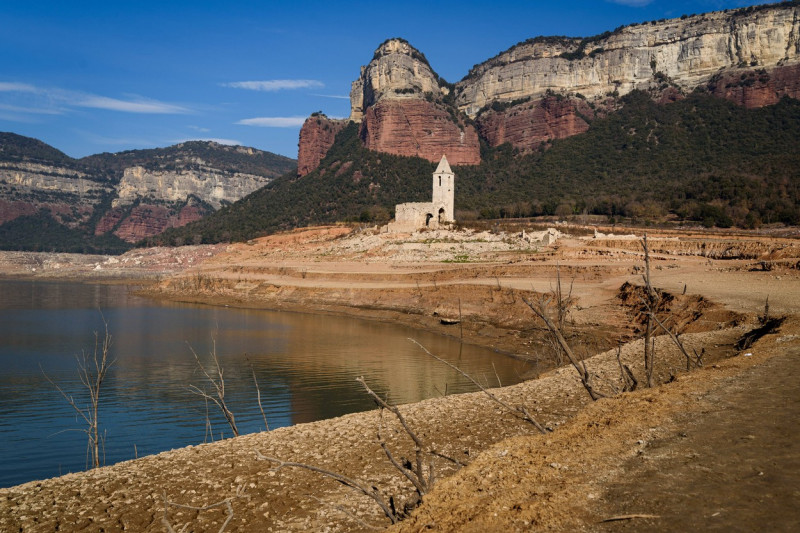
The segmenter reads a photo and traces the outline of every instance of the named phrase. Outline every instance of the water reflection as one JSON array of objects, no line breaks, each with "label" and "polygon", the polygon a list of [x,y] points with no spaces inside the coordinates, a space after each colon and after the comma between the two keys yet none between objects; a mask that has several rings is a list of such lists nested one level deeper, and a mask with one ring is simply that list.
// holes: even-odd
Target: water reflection
[{"label": "water reflection", "polygon": [[[189,390],[189,384],[204,387],[204,376],[199,372],[191,349],[208,366],[214,349],[225,371],[226,398],[242,433],[263,430],[263,421],[258,407],[251,369],[255,370],[270,428],[323,419],[374,407],[355,379],[362,374],[373,389],[400,404],[448,393],[472,390],[472,385],[454,371],[427,356],[407,338],[413,337],[433,351],[493,385],[496,370],[504,384],[516,383],[526,369],[522,364],[477,347],[461,346],[459,341],[386,324],[328,316],[157,303],[131,295],[127,287],[60,283],[0,282],[0,432],[0,487],[83,469],[86,438],[74,413],[43,376],[42,370],[78,399],[83,393],[76,372],[75,355],[93,349],[94,331],[102,334],[104,318],[113,337],[112,356],[115,360],[101,394],[101,426],[106,432],[106,463],[133,458],[135,452],[142,455],[202,442],[206,437],[206,404]],[[209,406],[208,416],[216,438],[232,434],[222,417]]]}]

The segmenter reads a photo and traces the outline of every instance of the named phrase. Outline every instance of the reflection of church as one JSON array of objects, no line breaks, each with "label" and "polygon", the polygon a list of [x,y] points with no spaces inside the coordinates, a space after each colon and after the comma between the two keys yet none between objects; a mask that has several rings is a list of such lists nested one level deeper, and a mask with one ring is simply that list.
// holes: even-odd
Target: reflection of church
[{"label": "reflection of church", "polygon": [[412,232],[425,227],[435,229],[445,227],[454,221],[454,174],[449,165],[445,155],[443,155],[440,162],[433,175],[432,196],[432,202],[421,202],[398,204],[395,209],[395,220],[388,225],[388,232]]}]

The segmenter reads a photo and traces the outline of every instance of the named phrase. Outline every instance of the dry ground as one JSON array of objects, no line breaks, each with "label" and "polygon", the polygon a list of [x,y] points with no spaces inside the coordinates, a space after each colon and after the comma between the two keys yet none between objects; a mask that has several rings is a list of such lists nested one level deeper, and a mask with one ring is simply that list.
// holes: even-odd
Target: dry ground
[{"label": "dry ground", "polygon": [[[588,358],[586,363],[608,393],[619,387],[619,367],[612,347],[625,340],[621,358],[642,376],[636,291],[620,289],[627,282],[641,283],[642,254],[638,239],[627,236],[566,237],[549,244],[544,234],[430,233],[398,236],[326,226],[229,246],[139,251],[111,260],[12,254],[0,255],[0,271],[23,276],[149,279],[151,295],[212,303],[344,313],[379,320],[394,320],[495,347],[520,357],[541,358],[541,378],[495,391],[514,406],[524,404],[549,431],[545,436],[501,410],[483,393],[436,398],[402,408],[412,425],[434,446],[470,465],[457,471],[439,462],[442,479],[411,518],[394,527],[402,531],[611,530],[757,529],[796,530],[800,514],[792,503],[800,496],[797,439],[800,273],[800,242],[753,235],[650,234],[654,256],[653,283],[671,295],[668,307],[689,348],[706,349],[706,366],[687,374],[683,358],[665,335],[657,338],[657,378],[666,385],[591,403],[571,367],[550,370],[541,331],[524,302],[553,289],[557,266],[566,287],[572,285],[571,339]],[[89,472],[0,490],[0,531],[165,531],[163,501],[200,507],[234,496],[229,531],[356,531],[366,527],[334,506],[341,506],[370,525],[388,524],[375,505],[343,486],[306,471],[287,468],[275,473],[256,453],[321,465],[371,482],[403,503],[410,491],[408,483],[387,463],[375,437],[379,417],[375,411],[177,450]],[[216,531],[225,518],[224,508],[196,511],[169,506],[169,522],[196,531]],[[733,344],[757,324],[768,295],[770,314],[789,317],[745,351]],[[390,418],[383,417],[390,446],[410,453],[408,440]]]}]

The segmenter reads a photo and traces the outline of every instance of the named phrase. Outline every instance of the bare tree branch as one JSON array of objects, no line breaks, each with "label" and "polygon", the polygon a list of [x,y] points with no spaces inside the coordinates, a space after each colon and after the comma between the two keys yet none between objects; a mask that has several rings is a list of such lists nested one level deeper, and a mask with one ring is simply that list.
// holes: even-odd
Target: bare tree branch
[{"label": "bare tree branch", "polygon": [[212,350],[210,354],[213,361],[216,377],[212,377],[202,363],[194,349],[189,344],[189,348],[195,359],[198,367],[205,376],[207,381],[212,387],[214,394],[212,395],[194,385],[189,386],[190,390],[196,394],[209,400],[216,404],[222,413],[231,428],[234,436],[239,436],[239,432],[234,415],[228,407],[225,401],[225,384],[222,367],[220,365],[216,352],[216,342],[212,337]]},{"label": "bare tree branch", "polygon": [[40,369],[45,377],[57,390],[78,415],[83,419],[87,427],[82,430],[87,436],[86,464],[88,469],[90,462],[93,468],[100,468],[101,447],[104,455],[104,443],[105,435],[101,436],[99,432],[99,408],[101,388],[109,368],[116,362],[108,359],[112,338],[108,330],[108,323],[100,312],[105,331],[102,340],[98,332],[94,333],[95,338],[94,349],[92,355],[84,351],[80,357],[76,357],[79,378],[89,397],[89,403],[85,408],[78,405],[73,396],[68,394],[46,374],[40,364]]},{"label": "bare tree branch", "polygon": [[[413,441],[415,446],[415,465],[411,468],[404,466],[398,468],[414,485],[420,497],[427,493],[433,485],[433,468],[432,461],[429,461],[428,468],[429,474],[426,478],[425,472],[424,457],[430,448],[427,444],[422,441],[419,437],[410,427],[400,411],[396,406],[389,404],[368,387],[363,377],[359,377],[355,380],[362,384],[366,391],[373,399],[380,408],[386,409],[393,413],[398,420],[405,431]],[[396,462],[388,451],[379,433],[379,442],[389,458],[393,465],[398,466]]]},{"label": "bare tree branch", "polygon": [[238,498],[246,497],[244,488],[240,485],[237,489],[235,495],[215,503],[204,506],[198,507],[169,502],[166,495],[166,491],[163,491],[164,511],[161,522],[166,528],[169,533],[183,533],[189,528],[190,524],[185,524],[181,529],[176,532],[169,520],[168,513],[169,506],[199,512],[223,506],[226,508],[226,518],[217,533],[223,533],[234,516],[232,501]]},{"label": "bare tree branch", "polygon": [[292,467],[304,469],[321,474],[355,490],[375,501],[393,525],[398,522],[398,517],[396,513],[387,503],[381,494],[375,487],[371,487],[360,481],[336,472],[312,465],[302,463],[285,461],[264,455],[256,449],[256,459],[269,461],[278,464],[270,471],[277,472],[286,467]]},{"label": "bare tree branch", "polygon": [[309,495],[309,497],[321,504],[329,506],[337,510],[367,529],[378,531],[384,531],[385,527],[375,526],[370,524],[342,506],[331,502],[327,502],[313,495]]},{"label": "bare tree branch", "polygon": [[253,376],[253,380],[256,388],[258,405],[265,425],[266,431],[270,430],[264,410],[262,405],[261,398],[260,388],[257,380],[253,365],[248,360],[251,370]]},{"label": "bare tree branch", "polygon": [[[644,348],[644,361],[646,382],[648,387],[653,387],[654,361],[654,345],[651,341],[653,330],[653,312],[648,312],[645,325]],[[657,306],[659,299],[657,292],[652,288],[650,273],[650,259],[649,248],[647,240],[647,234],[645,233],[641,242],[644,253],[645,261],[645,272],[643,276],[646,292],[646,308],[650,311]]]},{"label": "bare tree branch", "polygon": [[498,398],[479,383],[471,376],[455,365],[439,357],[432,353],[424,346],[414,339],[408,339],[416,344],[427,354],[438,361],[450,367],[469,380],[492,400],[504,409],[513,415],[532,424],[542,433],[546,433],[546,430],[539,424],[537,420],[533,417],[522,407],[513,407]]},{"label": "bare tree branch", "polygon": [[591,376],[584,362],[577,359],[569,345],[557,326],[547,314],[546,305],[546,301],[542,299],[535,304],[523,296],[523,300],[540,319],[544,321],[547,327],[555,337],[564,352],[567,356],[574,368],[578,371],[582,384],[589,394],[593,401],[607,396],[594,389]]}]

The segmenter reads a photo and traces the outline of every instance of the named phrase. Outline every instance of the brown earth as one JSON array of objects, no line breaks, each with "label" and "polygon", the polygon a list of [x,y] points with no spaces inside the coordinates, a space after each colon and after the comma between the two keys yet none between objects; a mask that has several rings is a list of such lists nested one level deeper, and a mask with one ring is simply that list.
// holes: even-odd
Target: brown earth
[{"label": "brown earth", "polygon": [[[527,233],[428,232],[411,235],[391,235],[340,227],[301,230],[229,246],[142,250],[117,258],[94,257],[81,261],[30,254],[0,253],[0,271],[21,276],[157,279],[160,263],[171,275],[149,285],[151,294],[194,301],[351,314],[373,319],[399,321],[505,350],[518,357],[539,358],[540,378],[493,391],[512,406],[523,405],[549,430],[546,436],[501,410],[483,393],[441,397],[402,407],[411,426],[433,446],[469,465],[456,471],[445,462],[436,462],[439,482],[411,518],[394,527],[406,531],[457,531],[737,529],[796,530],[800,513],[793,504],[800,492],[797,414],[800,325],[796,302],[800,296],[799,241],[755,235],[650,232],[654,285],[665,292],[663,314],[671,314],[690,353],[705,349],[704,366],[687,373],[685,359],[665,335],[656,338],[656,388],[622,394],[616,350],[605,350],[624,340],[620,358],[641,378],[640,306],[636,284],[641,284],[642,252],[636,237],[598,234],[584,238],[561,236],[555,243],[545,244],[557,232]],[[376,440],[377,410],[183,449],[82,473],[0,490],[0,531],[164,531],[164,496],[171,503],[202,507],[231,497],[233,518],[225,531],[360,531],[366,528],[336,506],[375,526],[389,524],[373,502],[334,482],[295,467],[273,472],[274,464],[258,460],[256,451],[285,460],[316,464],[369,482],[404,504],[413,492],[408,482],[387,462]],[[553,369],[541,328],[524,302],[554,289],[557,264],[565,293],[571,285],[574,306],[568,320],[571,342],[579,348],[597,384],[612,397],[591,403],[572,367]],[[176,529],[188,523],[193,531],[217,531],[225,518],[225,507],[196,511],[169,505],[168,519]],[[736,342],[758,325],[768,295],[770,315],[788,317],[747,348],[736,348]],[[398,455],[412,456],[409,441],[388,414],[383,417],[383,433]]]}]

